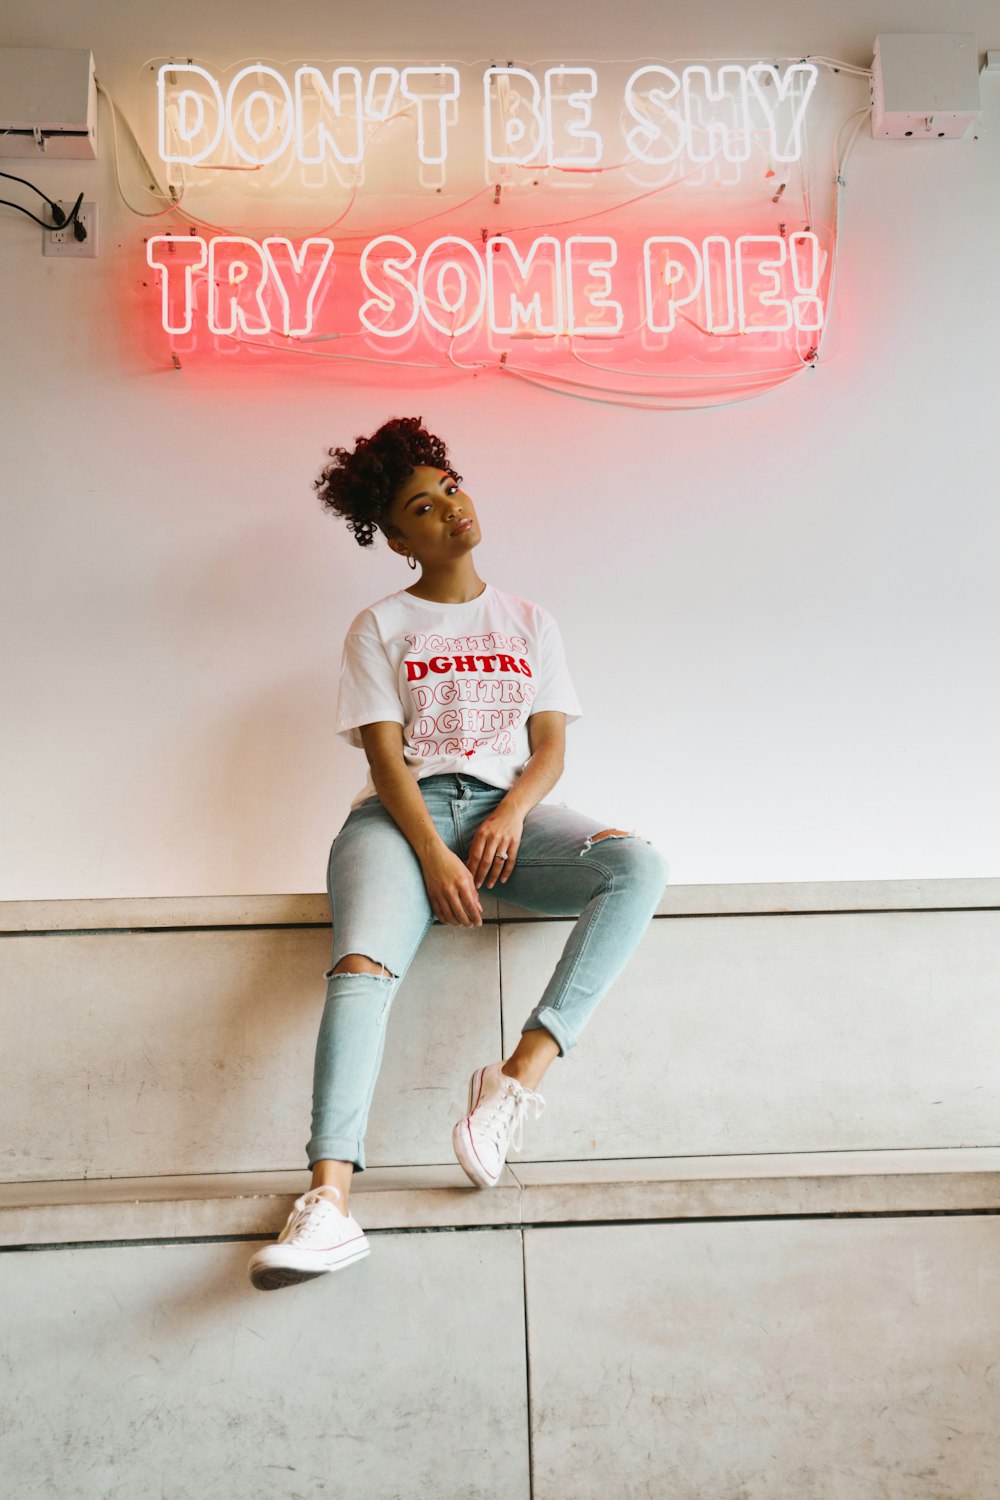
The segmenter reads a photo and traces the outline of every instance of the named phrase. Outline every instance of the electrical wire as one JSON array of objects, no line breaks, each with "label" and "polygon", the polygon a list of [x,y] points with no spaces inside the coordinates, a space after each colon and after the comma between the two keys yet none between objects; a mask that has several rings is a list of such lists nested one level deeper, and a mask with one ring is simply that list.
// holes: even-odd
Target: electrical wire
[{"label": "electrical wire", "polygon": [[304,356],[330,360],[373,363],[383,368],[387,365],[441,372],[441,364],[394,359],[389,360],[375,356],[364,356],[345,354],[329,354],[322,351],[303,348],[293,345],[277,345],[258,340],[237,337],[237,335],[223,332],[215,336],[228,338],[239,344],[267,349],[273,352],[288,352]]},{"label": "electrical wire", "polygon": [[[730,396],[726,402],[698,400],[695,392],[691,398],[666,400],[650,397],[649,393],[623,391],[618,388],[589,385],[558,374],[538,375],[515,369],[507,363],[482,363],[476,366],[460,364],[452,358],[451,362],[460,370],[500,372],[551,392],[610,404],[650,410],[678,410],[715,409],[724,404],[730,404],[757,397],[795,377],[800,370],[773,381],[755,381],[754,388],[743,394]],[[293,349],[231,334],[220,334],[237,344],[280,352],[294,352],[310,357],[330,360],[373,363],[383,368],[387,365],[420,369],[440,374],[444,373],[440,365],[399,360],[387,360],[372,356],[328,354],[322,351],[300,348]]]},{"label": "electrical wire", "polygon": [[737,384],[748,383],[763,384],[761,377],[769,378],[776,374],[795,374],[805,362],[800,358],[796,366],[776,366],[771,370],[757,371],[715,372],[711,374],[662,372],[639,370],[626,370],[607,366],[584,358],[576,353],[570,335],[569,352],[581,365],[599,372],[644,379],[685,381],[692,380],[707,380]]},{"label": "electrical wire", "polygon": [[[834,153],[835,171],[834,188],[833,239],[834,253],[832,261],[822,328],[816,344],[816,360],[820,358],[822,348],[831,319],[831,312],[833,304],[837,270],[839,258],[836,251],[840,239],[841,205],[841,188],[846,185],[843,173],[850,152],[866,115],[870,115],[873,108],[870,104],[852,112],[841,121],[834,138]],[[840,136],[848,120],[857,117],[843,155],[838,160],[837,153]]]},{"label": "electrical wire", "polygon": [[48,224],[42,219],[24,207],[10,200],[4,200],[0,199],[0,206],[8,206],[22,213],[47,230],[61,229],[64,225],[52,224]]},{"label": "electrical wire", "polygon": [[129,200],[125,193],[120,174],[118,135],[118,108],[112,95],[95,76],[95,85],[97,90],[109,103],[112,113],[112,133],[114,174],[119,197],[126,208],[136,216],[144,218],[158,218],[176,210],[180,200],[174,201],[172,195],[161,190],[155,175],[146,158],[141,145],[127,116],[122,112],[122,116],[131,137],[140,161],[145,167],[152,182],[148,190],[165,200],[170,200],[167,208],[157,211],[149,212],[136,208]]},{"label": "electrical wire", "polygon": [[53,211],[54,215],[62,212],[58,205],[51,200],[45,193],[27,179],[15,175],[4,171],[0,171],[0,176],[19,183],[26,186],[44,200],[50,207]]},{"label": "electrical wire", "polygon": [[[280,60],[264,59],[259,54],[229,63],[226,71],[233,71],[249,64],[287,68],[298,65],[319,68],[323,66],[391,65],[394,61],[412,66],[412,57],[390,58],[384,56],[350,59],[346,65],[342,58],[295,58]],[[747,54],[740,58],[728,53],[724,56],[691,55],[667,58],[646,56],[608,59],[611,64],[629,65],[642,63],[661,66],[671,63],[695,63],[718,62],[728,63],[761,62],[759,54]],[[811,62],[838,72],[870,75],[872,71],[854,63],[817,54],[769,59],[772,63],[789,62]],[[153,72],[156,62],[165,68],[184,65],[178,58],[158,55],[146,59],[140,68],[144,70],[148,65]],[[552,56],[524,60],[519,66],[530,68],[553,62],[559,67],[567,64],[563,55],[560,63]],[[463,60],[461,67],[499,66],[494,56],[479,59]],[[443,59],[424,60],[424,66],[442,68],[456,65]],[[184,58],[183,62],[204,64],[211,68],[212,60],[191,55]]]},{"label": "electrical wire", "polygon": [[[717,409],[721,404],[729,405],[751,399],[756,399],[799,375],[800,371],[765,386],[761,390],[733,396],[725,402],[711,401],[670,402],[659,399],[645,399],[642,393],[631,393],[569,381],[564,377],[553,375],[537,377],[515,369],[507,363],[491,367],[507,376],[551,392],[608,405],[622,406],[651,410],[680,410]],[[606,400],[608,395],[615,396],[615,401]]]},{"label": "electrical wire", "polygon": [[816,63],[838,73],[856,74],[860,76],[871,77],[873,70],[849,62],[825,57],[821,55],[810,54],[802,58],[779,58],[774,61],[781,62],[797,61]]},{"label": "electrical wire", "polygon": [[[77,224],[79,211],[84,198],[84,192],[80,193],[69,215],[65,215],[60,206],[28,180],[0,170],[0,176],[23,184],[31,189],[49,205],[54,217],[58,216],[56,224],[49,224],[22,206],[10,200],[0,200],[0,205],[11,207],[24,214],[45,229],[50,231],[66,229]],[[86,238],[85,230],[82,237]]]}]

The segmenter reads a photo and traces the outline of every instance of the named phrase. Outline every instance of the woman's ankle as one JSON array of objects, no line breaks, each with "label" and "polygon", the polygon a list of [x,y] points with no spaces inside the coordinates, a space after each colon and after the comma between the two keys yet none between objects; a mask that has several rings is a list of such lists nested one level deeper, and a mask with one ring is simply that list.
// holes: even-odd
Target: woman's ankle
[{"label": "woman's ankle", "polygon": [[336,1203],[345,1215],[349,1212],[349,1199],[355,1169],[353,1161],[329,1158],[315,1161],[312,1165],[311,1191],[330,1189],[322,1195]]},{"label": "woman's ankle", "polygon": [[310,1191],[317,1191],[336,1205],[346,1217],[349,1212],[349,1196],[341,1188],[334,1184],[329,1183],[325,1184],[318,1184]]}]

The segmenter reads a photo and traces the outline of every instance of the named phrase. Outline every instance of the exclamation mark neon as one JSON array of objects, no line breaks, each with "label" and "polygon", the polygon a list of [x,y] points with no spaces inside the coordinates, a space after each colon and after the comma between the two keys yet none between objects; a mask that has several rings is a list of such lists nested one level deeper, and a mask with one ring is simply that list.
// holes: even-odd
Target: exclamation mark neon
[{"label": "exclamation mark neon", "polygon": [[796,326],[805,331],[817,331],[823,327],[824,307],[819,295],[819,283],[822,272],[820,249],[816,235],[809,231],[793,233],[789,239],[790,265],[795,293],[793,299],[793,313]]}]

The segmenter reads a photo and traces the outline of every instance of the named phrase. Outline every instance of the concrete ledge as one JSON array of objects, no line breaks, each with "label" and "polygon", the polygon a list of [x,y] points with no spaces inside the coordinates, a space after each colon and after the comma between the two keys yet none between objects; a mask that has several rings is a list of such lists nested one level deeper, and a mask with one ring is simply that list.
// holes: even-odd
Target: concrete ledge
[{"label": "concrete ledge", "polygon": [[[115,931],[276,926],[330,926],[330,912],[327,894],[302,894],[78,899],[0,902],[0,933],[29,935],[60,931],[82,933]],[[993,909],[1000,907],[1000,878],[962,878],[713,884],[668,886],[655,915],[669,917],[898,910]],[[485,921],[559,921],[508,903],[483,889],[480,893]]]},{"label": "concrete ledge", "polygon": [[[1000,968],[1000,908],[961,906],[990,882],[936,882],[919,892],[880,887],[878,909],[856,905],[866,892],[852,883],[812,911],[808,891],[757,888],[758,912],[747,911],[754,888],[718,888],[686,917],[676,910],[655,919],[593,1016],[581,1045],[545,1076],[546,1112],[531,1127],[522,1162],[561,1162],[999,1147],[1000,1054],[996,1045],[996,974]],[[326,920],[310,922],[289,897],[289,923],[255,897],[237,922],[237,897],[194,903],[185,927],[175,902],[133,902],[132,926],[76,931],[48,905],[31,920],[63,920],[55,930],[8,932],[0,939],[0,1018],[9,1080],[0,1103],[0,1180],[30,1182],[304,1171],[315,1051],[335,936]],[[365,1144],[369,1167],[452,1165],[451,1123],[465,1111],[471,1069],[508,1053],[573,932],[571,919],[501,919],[475,929],[432,927],[407,973],[394,1007]],[[904,908],[891,901],[946,899],[953,904]],[[90,920],[112,922],[111,914],[90,910]]]},{"label": "concrete ledge", "polygon": [[[1000,1147],[801,1153],[510,1164],[496,1190],[475,1189],[457,1165],[369,1168],[354,1185],[351,1207],[366,1230],[406,1230],[739,1217],[1000,1211]],[[283,1172],[21,1183],[0,1185],[0,1245],[10,1246],[230,1236],[271,1236],[279,1233],[294,1198],[309,1186],[309,1172]]]},{"label": "concrete ledge", "polygon": [[515,1164],[513,1171],[521,1187],[521,1216],[523,1224],[660,1219],[914,1212],[945,1212],[1000,1209],[1000,1148],[944,1148],[658,1158]]},{"label": "concrete ledge", "polygon": [[[308,1189],[312,1174],[306,1169],[300,1171],[127,1178],[0,1184],[0,1246],[96,1241],[242,1235],[277,1236],[296,1197]],[[518,1223],[520,1213],[520,1187],[508,1170],[498,1186],[488,1193],[474,1188],[458,1165],[366,1169],[352,1189],[352,1208],[366,1229],[401,1229],[446,1228]]]}]

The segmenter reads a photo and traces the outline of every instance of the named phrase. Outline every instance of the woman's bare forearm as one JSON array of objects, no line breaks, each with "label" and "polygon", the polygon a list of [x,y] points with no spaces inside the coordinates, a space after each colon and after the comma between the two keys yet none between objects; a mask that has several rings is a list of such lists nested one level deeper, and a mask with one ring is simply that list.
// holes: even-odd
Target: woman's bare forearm
[{"label": "woman's bare forearm", "polygon": [[564,766],[562,754],[557,746],[545,743],[532,754],[520,776],[504,797],[500,805],[513,806],[523,817],[539,803],[558,782],[563,774]]},{"label": "woman's bare forearm", "polygon": [[372,780],[380,800],[404,834],[421,863],[437,848],[446,847],[434,824],[417,782],[402,760],[375,761],[371,766]]}]

